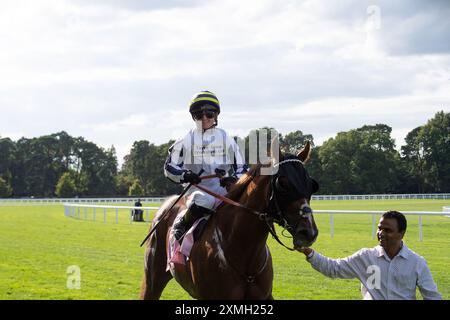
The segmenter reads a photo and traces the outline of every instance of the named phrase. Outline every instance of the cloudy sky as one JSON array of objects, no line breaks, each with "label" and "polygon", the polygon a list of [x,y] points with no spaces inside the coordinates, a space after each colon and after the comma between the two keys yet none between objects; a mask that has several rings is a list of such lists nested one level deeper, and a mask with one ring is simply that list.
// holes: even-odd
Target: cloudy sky
[{"label": "cloudy sky", "polygon": [[190,98],[198,91],[207,89],[216,93],[223,105],[219,124],[232,134],[243,137],[252,129],[264,126],[274,127],[283,134],[297,130],[313,135],[318,145],[338,132],[357,128],[365,124],[385,123],[391,126],[398,146],[402,145],[406,133],[430,119],[439,110],[450,112],[450,0],[370,0],[304,0],[190,0],[0,0],[0,136],[16,140],[23,136],[33,137],[65,130],[73,136],[82,136],[104,147],[116,146],[120,163],[134,141],[144,139],[157,144],[181,137],[193,124],[187,110]]}]

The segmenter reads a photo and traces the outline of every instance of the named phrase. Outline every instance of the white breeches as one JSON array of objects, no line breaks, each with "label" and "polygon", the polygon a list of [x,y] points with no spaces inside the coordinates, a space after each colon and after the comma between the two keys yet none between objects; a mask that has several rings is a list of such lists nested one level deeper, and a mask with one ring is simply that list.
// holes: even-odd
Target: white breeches
[{"label": "white breeches", "polygon": [[[218,199],[198,189],[193,185],[190,190],[186,193],[186,204],[189,208],[193,202],[198,206],[213,210],[220,204],[221,200]],[[214,188],[207,188],[210,190],[222,196],[226,194],[227,192],[225,188],[222,188],[220,185]]]}]

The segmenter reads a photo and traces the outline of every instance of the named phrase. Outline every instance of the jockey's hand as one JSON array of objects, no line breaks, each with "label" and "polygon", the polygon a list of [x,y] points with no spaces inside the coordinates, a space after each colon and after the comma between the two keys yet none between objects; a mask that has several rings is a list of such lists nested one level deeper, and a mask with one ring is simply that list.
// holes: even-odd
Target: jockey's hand
[{"label": "jockey's hand", "polygon": [[181,181],[182,183],[186,183],[199,184],[201,181],[201,179],[198,174],[195,173],[189,170],[183,174]]},{"label": "jockey's hand", "polygon": [[225,170],[216,168],[215,171],[216,175],[220,178],[221,178],[226,175],[226,171]]},{"label": "jockey's hand", "polygon": [[236,183],[238,179],[236,177],[230,176],[229,177],[225,177],[220,179],[220,186],[226,188],[227,191],[229,191],[229,189],[232,185]]}]

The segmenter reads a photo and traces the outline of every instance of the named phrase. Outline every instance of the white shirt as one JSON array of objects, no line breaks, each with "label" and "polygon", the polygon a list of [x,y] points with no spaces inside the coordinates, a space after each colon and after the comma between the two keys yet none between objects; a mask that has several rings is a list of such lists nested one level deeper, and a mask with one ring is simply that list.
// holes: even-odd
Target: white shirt
[{"label": "white shirt", "polygon": [[433,280],[431,273],[424,258],[420,256],[411,250],[403,243],[402,250],[392,259],[390,259],[383,248],[379,245],[373,248],[364,248],[350,256],[342,259],[330,259],[314,251],[309,255],[307,259],[311,264],[313,268],[325,275],[332,278],[342,278],[346,279],[357,278],[361,281],[361,292],[365,300],[416,300],[416,287],[418,287],[424,300],[433,300],[442,299]]}]

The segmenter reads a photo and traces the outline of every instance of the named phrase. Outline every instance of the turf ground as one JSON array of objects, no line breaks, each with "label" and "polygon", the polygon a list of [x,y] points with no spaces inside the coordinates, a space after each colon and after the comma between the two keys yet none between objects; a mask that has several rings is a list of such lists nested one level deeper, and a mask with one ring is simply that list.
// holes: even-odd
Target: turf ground
[{"label": "turf ground", "polygon": [[[144,249],[138,246],[149,228],[145,223],[130,223],[127,211],[120,211],[119,224],[115,224],[115,211],[108,210],[105,223],[102,209],[96,212],[96,222],[65,217],[62,205],[42,206],[0,206],[0,299],[137,299],[142,275]],[[361,299],[359,280],[329,279],[313,270],[302,254],[286,250],[270,238],[268,242],[273,257],[274,273],[274,285],[273,294],[275,299]],[[444,299],[450,299],[450,217],[423,217],[423,241],[419,242],[418,217],[408,216],[408,228],[405,241],[411,249],[424,257],[427,261],[433,276]],[[372,215],[334,215],[334,238],[330,236],[330,216],[316,213],[315,217],[320,233],[314,248],[327,256],[335,258],[347,256],[363,247],[373,247],[377,243],[372,237]],[[441,211],[443,206],[450,206],[450,201],[440,200],[359,200],[355,201],[316,201],[312,203],[314,209]],[[173,279],[163,293],[162,299],[191,299]],[[68,276],[67,267],[77,265],[81,271],[81,289],[67,289]],[[92,221],[93,212],[86,211],[86,217]],[[79,217],[84,218],[85,213],[81,209]],[[144,203],[144,206],[159,205]]]}]

